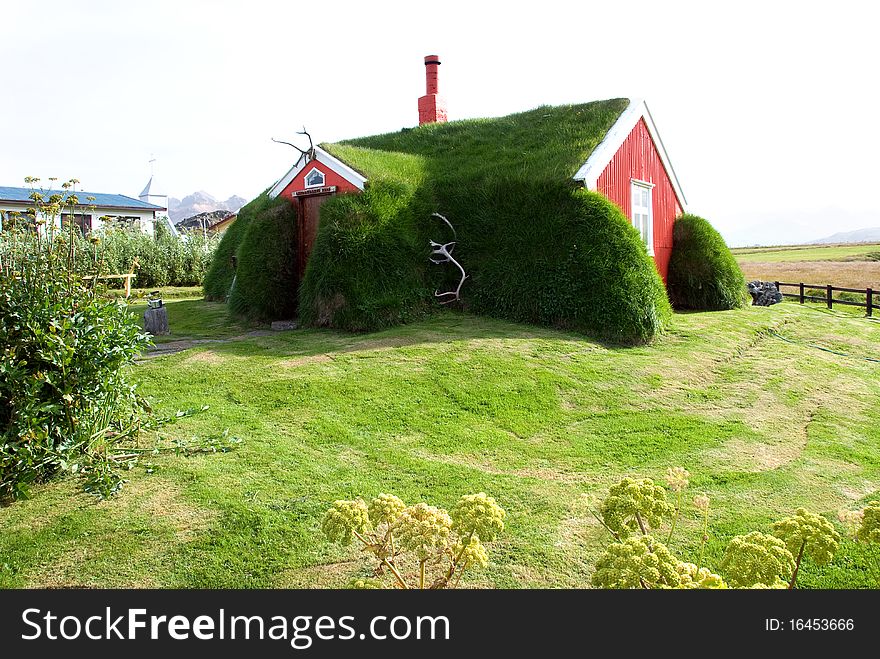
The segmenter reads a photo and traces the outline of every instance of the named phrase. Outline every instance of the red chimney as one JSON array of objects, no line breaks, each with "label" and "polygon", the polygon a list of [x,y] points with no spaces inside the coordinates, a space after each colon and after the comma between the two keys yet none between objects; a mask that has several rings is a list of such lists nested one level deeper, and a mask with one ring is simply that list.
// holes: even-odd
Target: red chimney
[{"label": "red chimney", "polygon": [[418,99],[419,119],[419,125],[430,123],[447,121],[446,103],[438,94],[438,67],[441,63],[438,55],[429,55],[424,58],[426,70],[426,95]]}]

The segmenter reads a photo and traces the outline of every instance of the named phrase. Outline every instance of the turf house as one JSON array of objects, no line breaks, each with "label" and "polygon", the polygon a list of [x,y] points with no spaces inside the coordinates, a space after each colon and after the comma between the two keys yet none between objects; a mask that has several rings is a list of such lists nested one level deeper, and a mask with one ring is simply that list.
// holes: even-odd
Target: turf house
[{"label": "turf house", "polygon": [[686,207],[685,197],[645,102],[620,98],[575,105],[544,107],[503,117],[446,122],[446,104],[437,91],[438,57],[427,56],[426,94],[418,100],[420,126],[391,133],[314,146],[310,143],[283,177],[247,206],[225,236],[205,284],[206,296],[229,300],[232,310],[268,320],[297,315],[304,324],[366,332],[408,321],[440,308],[446,292],[462,284],[458,268],[430,261],[432,243],[449,246],[466,274],[457,306],[474,313],[570,329],[618,343],[642,344],[663,330],[672,310],[664,287],[673,250],[673,226]]}]

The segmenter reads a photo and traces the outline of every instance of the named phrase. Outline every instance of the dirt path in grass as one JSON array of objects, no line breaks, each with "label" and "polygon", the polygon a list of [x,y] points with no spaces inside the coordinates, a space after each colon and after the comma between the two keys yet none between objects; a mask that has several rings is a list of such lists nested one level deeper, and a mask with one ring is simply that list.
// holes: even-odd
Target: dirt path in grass
[{"label": "dirt path in grass", "polygon": [[154,345],[144,352],[137,361],[141,361],[165,355],[173,354],[196,347],[204,345],[228,343],[254,337],[259,337],[277,334],[277,332],[272,330],[255,330],[247,333],[229,337],[216,339],[206,338],[202,339],[192,338],[185,338]]}]

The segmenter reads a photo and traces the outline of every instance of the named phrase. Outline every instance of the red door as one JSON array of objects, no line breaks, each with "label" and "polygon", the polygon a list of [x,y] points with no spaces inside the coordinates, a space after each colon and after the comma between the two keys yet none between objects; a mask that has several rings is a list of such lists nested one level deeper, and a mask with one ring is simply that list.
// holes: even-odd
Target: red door
[{"label": "red door", "polygon": [[315,194],[317,195],[302,196],[298,197],[300,204],[300,213],[299,230],[298,271],[300,282],[303,278],[307,262],[314,246],[319,224],[319,208],[333,194]]}]

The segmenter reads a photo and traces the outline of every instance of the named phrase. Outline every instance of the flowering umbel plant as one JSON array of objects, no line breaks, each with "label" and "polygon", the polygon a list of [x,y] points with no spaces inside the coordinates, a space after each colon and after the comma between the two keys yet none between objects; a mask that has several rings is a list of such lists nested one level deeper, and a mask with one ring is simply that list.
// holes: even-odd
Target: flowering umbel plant
[{"label": "flowering umbel plant", "polygon": [[831,561],[839,546],[840,536],[831,523],[823,517],[809,512],[803,508],[798,508],[794,516],[783,519],[773,524],[773,534],[784,541],[789,551],[796,556],[794,569],[788,588],[794,588],[802,559],[805,553],[818,565],[826,564]]},{"label": "flowering umbel plant", "polygon": [[362,500],[336,501],[327,512],[322,523],[322,530],[330,541],[345,545],[357,538],[364,550],[373,555],[377,562],[372,578],[355,580],[351,586],[358,588],[374,588],[384,586],[383,577],[391,573],[394,586],[402,589],[417,588],[443,589],[457,587],[465,571],[472,567],[487,567],[488,555],[484,543],[493,541],[503,531],[505,512],[492,497],[480,493],[462,496],[450,512],[424,503],[406,506],[402,500],[392,494],[381,494],[367,504]]},{"label": "flowering umbel plant", "polygon": [[728,581],[735,587],[744,588],[767,587],[785,587],[785,583],[782,579],[792,574],[795,566],[795,560],[784,541],[774,536],[754,531],[747,534],[734,537],[728,546],[721,564],[722,572],[727,575]]},{"label": "flowering umbel plant", "polygon": [[[690,474],[682,467],[668,469],[666,483],[675,496],[675,506],[666,501],[666,490],[649,479],[625,479],[610,488],[608,496],[595,516],[614,539],[597,562],[591,584],[603,588],[670,588],[693,589],[760,588],[794,588],[803,555],[821,565],[831,561],[839,545],[840,536],[829,521],[802,508],[797,509],[794,515],[775,523],[772,535],[754,532],[734,537],[728,545],[720,567],[724,578],[702,564],[709,533],[710,499],[705,493],[693,496],[693,519],[700,520],[701,538],[698,563],[680,561],[668,546],[682,510],[683,494],[689,484]],[[840,520],[862,524],[857,534],[880,542],[880,503],[875,502],[858,514],[841,511]],[[670,516],[673,522],[666,543],[661,543],[651,537],[649,528],[657,529]]]},{"label": "flowering umbel plant", "polygon": [[667,502],[665,490],[648,478],[640,479],[625,478],[617,484],[611,487],[600,511],[603,523],[613,534],[622,539],[634,532],[639,532],[643,535],[647,535],[649,529],[656,528],[662,524],[665,518],[671,517],[675,512],[675,508]]},{"label": "flowering umbel plant", "polygon": [[858,540],[863,542],[880,543],[880,500],[876,500],[869,503],[862,512],[861,519],[861,523],[857,535]]},{"label": "flowering umbel plant", "polygon": [[687,589],[726,589],[728,587],[720,576],[711,572],[708,568],[700,567],[692,563],[679,563],[677,569],[680,579],[678,588]]},{"label": "flowering umbel plant", "polygon": [[602,588],[619,589],[677,587],[680,582],[678,562],[665,545],[655,541],[649,536],[633,536],[622,541],[612,543],[598,561],[592,582],[595,587]]},{"label": "flowering umbel plant", "polygon": [[326,513],[322,525],[322,532],[332,541],[344,545],[351,544],[354,536],[361,538],[371,530],[370,519],[367,506],[361,498],[356,500],[337,500]]}]

